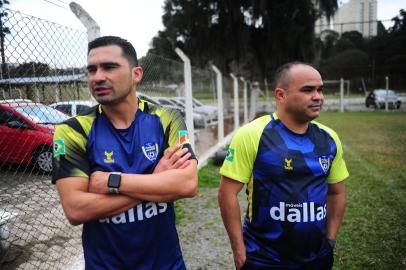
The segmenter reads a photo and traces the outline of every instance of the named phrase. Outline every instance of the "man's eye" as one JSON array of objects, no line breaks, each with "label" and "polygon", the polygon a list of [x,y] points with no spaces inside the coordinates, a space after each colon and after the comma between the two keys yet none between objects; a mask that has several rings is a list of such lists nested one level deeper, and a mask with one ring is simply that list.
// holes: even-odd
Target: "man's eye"
[{"label": "man's eye", "polygon": [[116,65],[106,65],[102,67],[106,70],[110,70],[116,68]]}]

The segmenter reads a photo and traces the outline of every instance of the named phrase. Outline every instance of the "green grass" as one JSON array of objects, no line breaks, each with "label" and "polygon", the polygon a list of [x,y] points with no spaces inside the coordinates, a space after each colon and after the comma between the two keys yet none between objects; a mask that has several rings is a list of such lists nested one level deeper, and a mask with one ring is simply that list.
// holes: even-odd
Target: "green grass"
[{"label": "green grass", "polygon": [[220,167],[216,165],[215,164],[212,160],[209,160],[208,164],[200,170],[199,171],[198,175],[199,179],[199,188],[215,188],[219,187],[220,180],[220,176],[219,171]]},{"label": "green grass", "polygon": [[347,165],[351,176],[346,182],[347,194],[347,208],[342,228],[338,236],[335,269],[406,269],[406,169],[406,113],[362,112],[364,113],[323,113],[319,121],[332,127],[339,135],[344,145],[344,152]]},{"label": "green grass", "polygon": [[[389,113],[379,112],[339,113],[325,112],[318,120],[334,129],[339,135],[344,146],[344,156],[351,176],[346,180],[347,198],[347,207],[344,221],[338,236],[335,254],[335,264],[334,269],[369,269],[406,269],[406,113],[393,112]],[[211,162],[199,172],[199,187],[218,188],[219,180],[219,168]]]}]

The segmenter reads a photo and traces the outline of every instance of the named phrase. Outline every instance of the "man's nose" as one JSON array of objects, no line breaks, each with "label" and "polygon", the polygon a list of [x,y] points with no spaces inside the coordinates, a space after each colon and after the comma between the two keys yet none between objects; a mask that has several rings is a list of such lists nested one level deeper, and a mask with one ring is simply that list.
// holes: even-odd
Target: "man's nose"
[{"label": "man's nose", "polygon": [[320,91],[314,91],[313,97],[312,95],[313,100],[322,100],[324,97],[322,92]]},{"label": "man's nose", "polygon": [[102,69],[97,69],[91,77],[92,80],[96,82],[101,82],[106,80],[106,78],[105,74]]}]

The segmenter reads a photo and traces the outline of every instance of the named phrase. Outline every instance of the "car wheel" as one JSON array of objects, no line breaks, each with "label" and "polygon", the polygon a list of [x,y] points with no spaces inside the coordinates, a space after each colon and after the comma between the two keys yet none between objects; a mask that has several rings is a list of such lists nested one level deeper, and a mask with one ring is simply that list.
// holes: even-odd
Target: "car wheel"
[{"label": "car wheel", "polygon": [[35,155],[34,156],[35,167],[39,169],[44,172],[49,173],[52,171],[52,162],[53,154],[51,148],[47,147],[42,147],[41,149],[37,150]]}]

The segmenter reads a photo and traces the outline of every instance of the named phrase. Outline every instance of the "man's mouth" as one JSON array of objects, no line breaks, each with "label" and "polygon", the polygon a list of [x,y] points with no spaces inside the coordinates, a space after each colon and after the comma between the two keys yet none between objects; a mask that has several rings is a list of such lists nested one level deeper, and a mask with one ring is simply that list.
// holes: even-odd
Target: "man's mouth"
[{"label": "man's mouth", "polygon": [[313,104],[311,105],[307,106],[312,109],[321,109],[321,104]]},{"label": "man's mouth", "polygon": [[98,87],[94,87],[93,91],[95,95],[105,95],[109,93],[111,92],[109,91],[111,91],[109,87],[101,86],[96,86]]}]

